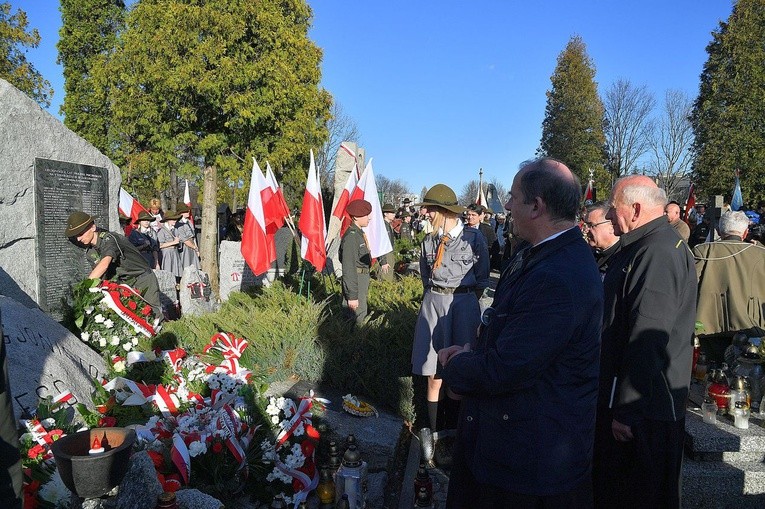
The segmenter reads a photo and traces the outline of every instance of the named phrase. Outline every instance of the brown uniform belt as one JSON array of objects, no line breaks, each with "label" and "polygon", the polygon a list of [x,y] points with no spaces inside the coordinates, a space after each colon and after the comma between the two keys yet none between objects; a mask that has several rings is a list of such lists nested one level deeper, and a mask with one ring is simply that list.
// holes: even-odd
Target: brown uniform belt
[{"label": "brown uniform belt", "polygon": [[357,274],[368,274],[370,271],[370,269],[366,268],[361,268],[357,267],[356,270]]},{"label": "brown uniform belt", "polygon": [[454,288],[445,288],[436,286],[432,286],[431,289],[433,292],[441,294],[457,294],[470,293],[474,291],[476,287],[465,286],[461,286]]}]

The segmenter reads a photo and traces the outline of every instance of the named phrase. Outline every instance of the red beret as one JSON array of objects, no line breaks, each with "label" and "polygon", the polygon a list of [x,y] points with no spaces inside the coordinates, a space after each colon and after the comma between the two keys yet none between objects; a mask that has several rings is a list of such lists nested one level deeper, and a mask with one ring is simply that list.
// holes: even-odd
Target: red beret
[{"label": "red beret", "polygon": [[363,217],[368,215],[372,212],[372,208],[371,204],[367,201],[362,199],[357,199],[350,202],[347,206],[346,210],[349,215],[353,217]]}]

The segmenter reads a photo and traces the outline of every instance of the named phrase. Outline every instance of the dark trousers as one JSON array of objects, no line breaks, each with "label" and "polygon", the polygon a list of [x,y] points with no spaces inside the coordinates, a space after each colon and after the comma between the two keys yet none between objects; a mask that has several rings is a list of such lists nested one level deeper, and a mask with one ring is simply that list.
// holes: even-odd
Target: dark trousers
[{"label": "dark trousers", "polygon": [[616,442],[611,432],[611,412],[597,415],[593,478],[596,509],[615,508],[679,509],[681,505],[681,475],[685,422],[684,418],[676,422],[644,420],[632,426],[633,440],[626,442]]},{"label": "dark trousers", "polygon": [[446,509],[592,509],[593,503],[592,483],[589,477],[577,487],[566,493],[545,496],[523,494],[504,490],[498,487],[479,482],[469,469],[465,442],[460,440],[459,432],[453,455],[453,465],[450,477],[446,505]]},{"label": "dark trousers", "polygon": [[155,316],[155,318],[159,318],[161,322],[164,319],[162,307],[160,301],[159,288],[157,279],[154,273],[150,271],[138,276],[135,280],[134,287],[141,291],[143,299],[151,306]]}]

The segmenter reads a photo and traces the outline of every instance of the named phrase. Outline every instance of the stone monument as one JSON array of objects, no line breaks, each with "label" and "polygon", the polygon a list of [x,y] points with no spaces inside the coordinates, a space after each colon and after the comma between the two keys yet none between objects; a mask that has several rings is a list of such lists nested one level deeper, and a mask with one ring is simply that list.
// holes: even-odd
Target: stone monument
[{"label": "stone monument", "polygon": [[72,405],[81,402],[92,408],[91,394],[94,380],[106,375],[107,369],[102,357],[54,320],[39,310],[26,307],[8,297],[0,296],[0,318],[2,322],[3,338],[7,349],[9,374],[15,414],[17,418],[31,413],[37,406],[39,397],[54,397],[65,391],[70,391],[74,398],[65,404]]},{"label": "stone monument", "polygon": [[[359,147],[353,142],[345,141],[340,144],[335,161],[334,184],[335,192],[331,210],[334,210],[335,206],[345,187],[351,172],[357,167],[357,180],[365,168],[365,153],[364,149]],[[330,216],[327,234],[327,243],[328,247],[327,258],[328,265],[338,277],[342,275],[342,268],[339,260],[340,230],[341,224],[337,218]]]},{"label": "stone monument", "polygon": [[115,231],[119,229],[117,206],[121,179],[119,170],[111,161],[88,142],[67,128],[57,119],[41,108],[31,98],[0,78],[0,294],[8,296],[29,307],[39,306],[57,316],[68,285],[87,276],[88,270],[81,253],[63,237],[67,215],[73,210],[81,209],[95,216],[99,225]]}]

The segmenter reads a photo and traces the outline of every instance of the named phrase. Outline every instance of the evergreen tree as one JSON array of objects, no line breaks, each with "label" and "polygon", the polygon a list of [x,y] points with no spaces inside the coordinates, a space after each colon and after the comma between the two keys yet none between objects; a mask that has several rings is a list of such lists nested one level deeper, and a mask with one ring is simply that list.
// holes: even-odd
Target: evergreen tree
[{"label": "evergreen tree", "polygon": [[97,83],[91,72],[93,65],[103,65],[103,62],[93,63],[108,58],[114,51],[119,31],[122,27],[125,13],[125,5],[123,0],[61,0],[62,27],[59,32],[58,53],[58,61],[63,67],[65,97],[61,109],[65,125],[86,139],[103,152],[108,152],[108,129],[110,117],[107,94],[107,86],[103,83]]},{"label": "evergreen tree", "polygon": [[39,32],[35,29],[28,31],[28,21],[26,13],[20,9],[11,15],[11,4],[3,1],[0,5],[0,77],[28,95],[42,106],[49,106],[53,91],[50,85],[26,58],[23,48],[36,48],[40,42]]},{"label": "evergreen tree", "polygon": [[732,15],[712,34],[712,40],[707,47],[708,59],[703,69],[698,97],[695,101],[691,118],[695,137],[694,177],[699,190],[706,195],[722,194],[730,197],[734,186],[735,170],[740,170],[742,190],[745,202],[757,200],[765,198],[765,81],[765,0],[740,0],[734,4]]},{"label": "evergreen tree", "polygon": [[539,154],[561,160],[578,176],[584,187],[589,179],[589,171],[594,170],[596,185],[600,194],[610,187],[610,180],[605,170],[605,139],[603,129],[604,109],[598,94],[594,66],[586,51],[586,47],[580,36],[574,36],[569,41],[566,47],[558,56],[556,68],[551,78],[552,88],[547,91],[547,101],[542,130],[542,136]]}]

